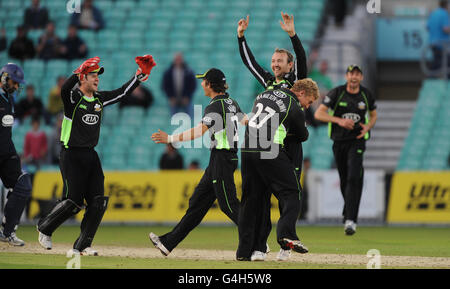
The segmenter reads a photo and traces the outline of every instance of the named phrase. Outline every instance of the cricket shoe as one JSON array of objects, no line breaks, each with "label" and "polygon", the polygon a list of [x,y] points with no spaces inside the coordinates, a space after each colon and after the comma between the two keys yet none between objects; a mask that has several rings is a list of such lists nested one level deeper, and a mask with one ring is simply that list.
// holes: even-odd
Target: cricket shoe
[{"label": "cricket shoe", "polygon": [[285,238],[284,237],[281,241],[284,246],[289,248],[298,253],[303,253],[301,254],[308,253],[308,248],[299,240],[292,240]]},{"label": "cricket shoe", "polygon": [[353,235],[356,231],[356,223],[354,221],[350,220],[346,220],[345,222],[344,229],[346,235]]},{"label": "cricket shoe", "polygon": [[164,256],[168,256],[170,253],[170,252],[162,243],[157,235],[152,232],[150,232],[149,237],[150,240],[156,248],[160,250],[160,251]]},{"label": "cricket shoe", "polygon": [[39,244],[44,248],[48,250],[51,250],[52,248],[52,243],[51,236],[46,235],[42,233],[38,230],[39,235],[38,238]]},{"label": "cricket shoe", "polygon": [[17,237],[15,233],[16,232],[13,232],[9,235],[11,236],[5,236],[3,232],[4,231],[0,229],[0,241],[5,242],[12,246],[24,246],[25,244],[25,242]]},{"label": "cricket shoe", "polygon": [[259,251],[254,251],[251,256],[250,260],[253,261],[265,261],[266,257],[266,253]]},{"label": "cricket shoe", "polygon": [[280,261],[285,261],[289,260],[291,254],[291,250],[290,249],[288,250],[280,249],[280,250],[277,256],[277,260]]},{"label": "cricket shoe", "polygon": [[97,251],[91,247],[88,247],[86,248],[80,252],[81,255],[86,256],[98,256],[98,251]]}]

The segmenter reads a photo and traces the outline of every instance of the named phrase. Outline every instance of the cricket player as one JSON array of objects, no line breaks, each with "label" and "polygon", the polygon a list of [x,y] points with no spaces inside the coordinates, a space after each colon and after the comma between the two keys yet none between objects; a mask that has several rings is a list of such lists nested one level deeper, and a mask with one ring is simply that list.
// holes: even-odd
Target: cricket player
[{"label": "cricket player", "polygon": [[139,67],[135,75],[120,88],[110,91],[98,91],[99,81],[99,76],[104,72],[104,68],[99,66],[100,58],[96,57],[87,60],[66,80],[61,89],[61,95],[64,106],[64,118],[62,126],[61,137],[62,150],[60,156],[60,168],[64,184],[62,200],[54,207],[48,215],[39,220],[37,228],[39,233],[39,243],[46,249],[52,249],[51,235],[65,221],[70,217],[78,213],[84,207],[84,200],[87,204],[86,209],[81,225],[81,232],[74,244],[72,252],[76,254],[91,255],[98,255],[97,251],[91,248],[92,242],[106,210],[109,196],[104,196],[104,175],[98,154],[94,149],[99,140],[100,128],[104,107],[118,102],[125,97],[129,96],[134,89],[143,81],[147,80],[152,69],[156,64],[150,54],[140,57],[136,57],[135,60]]},{"label": "cricket player", "polygon": [[260,224],[266,220],[261,217],[268,215],[269,207],[261,205],[270,198],[271,192],[277,192],[277,197],[281,205],[281,215],[277,225],[277,241],[282,248],[288,248],[300,253],[308,253],[307,247],[301,243],[296,233],[296,224],[300,209],[300,198],[301,192],[299,180],[293,164],[290,160],[284,146],[284,140],[289,132],[301,142],[307,140],[309,134],[306,126],[304,113],[301,107],[307,108],[319,97],[319,90],[317,84],[311,79],[296,80],[291,89],[282,88],[274,90],[267,90],[257,96],[252,111],[245,133],[245,143],[241,149],[242,165],[243,192],[241,200],[241,209],[238,228],[239,234],[239,245],[236,255],[238,261],[263,261],[265,257],[258,254],[265,254],[267,234],[261,234],[267,228]]},{"label": "cricket player", "polygon": [[13,246],[24,246],[25,242],[16,236],[16,232],[22,214],[31,194],[32,185],[30,175],[22,171],[21,166],[20,158],[17,153],[12,138],[12,129],[14,122],[14,95],[25,82],[23,70],[17,65],[13,63],[8,63],[0,69],[0,116],[1,120],[0,133],[0,178],[4,185],[9,191],[0,229],[0,241],[8,243]]},{"label": "cricket player", "polygon": [[[249,16],[245,19],[239,19],[237,31],[240,55],[243,62],[258,81],[265,89],[290,88],[296,80],[307,78],[307,63],[306,54],[301,42],[295,30],[294,17],[281,12],[282,20],[280,23],[282,30],[286,32],[290,38],[295,53],[296,59],[288,50],[276,48],[271,60],[271,65],[272,73],[265,70],[258,64],[253,55],[245,38],[244,33],[248,27],[249,23]],[[301,175],[303,155],[301,141],[293,135],[288,134],[284,141],[286,152],[290,160],[294,165],[297,176],[299,180]],[[282,247],[279,252],[277,258],[280,260],[288,260],[290,255],[290,248],[286,247]],[[266,234],[269,236],[271,228],[270,214],[265,217]],[[270,206],[270,199],[269,202],[266,206]],[[280,211],[282,211],[281,204],[280,205]]]},{"label": "cricket player", "polygon": [[152,232],[149,235],[150,240],[165,257],[200,223],[217,198],[221,210],[236,224],[238,223],[240,204],[237,198],[234,180],[234,173],[238,164],[237,152],[238,148],[238,122],[245,124],[246,118],[236,101],[231,98],[226,91],[228,87],[225,76],[219,69],[212,68],[202,75],[196,75],[197,78],[203,79],[201,85],[206,96],[212,100],[205,109],[203,119],[197,126],[179,134],[170,135],[160,130],[152,135],[152,140],[158,143],[170,143],[193,140],[202,136],[208,130],[211,138],[211,152],[209,164],[189,201],[189,206],[185,214],[172,231],[162,236],[158,236]]},{"label": "cricket player", "polygon": [[321,121],[328,122],[330,138],[334,141],[333,146],[333,151],[339,174],[341,192],[344,199],[343,217],[344,225],[344,230],[347,235],[352,235],[356,232],[356,228],[359,206],[362,192],[364,171],[363,164],[363,156],[365,149],[365,144],[370,136],[370,131],[375,125],[377,118],[377,114],[375,100],[371,92],[360,84],[363,79],[363,70],[357,65],[350,65],[347,69],[346,76],[347,84],[339,86],[330,91],[316,111],[315,118]]}]

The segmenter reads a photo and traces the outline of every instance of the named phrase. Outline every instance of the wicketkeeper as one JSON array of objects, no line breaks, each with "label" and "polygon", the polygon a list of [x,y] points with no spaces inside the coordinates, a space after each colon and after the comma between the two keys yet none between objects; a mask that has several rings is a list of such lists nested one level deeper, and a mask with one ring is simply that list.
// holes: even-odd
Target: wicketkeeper
[{"label": "wicketkeeper", "polygon": [[135,75],[120,88],[110,91],[98,91],[99,77],[105,70],[99,64],[100,58],[96,57],[86,60],[63,85],[61,89],[61,95],[64,106],[64,118],[62,126],[61,137],[62,150],[60,156],[60,168],[64,184],[62,200],[54,207],[48,215],[40,220],[38,224],[39,242],[45,249],[52,249],[51,235],[66,220],[80,211],[86,202],[86,210],[81,225],[81,232],[73,247],[73,252],[88,255],[97,255],[96,251],[91,248],[92,242],[107,207],[108,197],[104,195],[104,176],[99,157],[94,148],[98,142],[104,107],[118,102],[129,95],[142,82],[147,80],[152,69],[156,64],[150,54],[140,57],[136,57],[135,60],[139,67]]}]

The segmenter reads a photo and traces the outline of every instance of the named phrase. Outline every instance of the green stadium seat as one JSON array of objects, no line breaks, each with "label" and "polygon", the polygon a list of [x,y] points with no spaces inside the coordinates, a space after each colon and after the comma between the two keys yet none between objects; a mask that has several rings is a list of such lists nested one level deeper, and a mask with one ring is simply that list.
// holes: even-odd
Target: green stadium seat
[{"label": "green stadium seat", "polygon": [[[1,0],[0,6],[3,11],[3,9],[8,10],[19,10],[23,8],[24,8],[23,2],[19,0],[17,1],[7,1],[3,0],[2,2]],[[28,4],[25,5],[28,6]]]},{"label": "green stadium seat", "polygon": [[114,10],[121,10],[130,11],[134,11],[137,5],[136,6],[136,1],[130,0],[132,1],[126,0],[116,0]]},{"label": "green stadium seat", "polygon": [[294,11],[297,11],[301,3],[300,2],[302,1],[293,1],[289,0],[287,1],[277,1],[278,7],[281,8],[284,13],[293,14],[294,14]]},{"label": "green stadium seat", "polygon": [[195,20],[191,19],[183,19],[176,22],[173,27],[174,30],[177,31],[188,33],[192,32],[197,26]]},{"label": "green stadium seat", "polygon": [[203,51],[206,53],[212,51],[215,46],[215,43],[209,40],[200,40],[196,41],[194,40],[192,44],[192,49],[194,50],[198,50]]},{"label": "green stadium seat", "polygon": [[212,1],[207,1],[207,6],[210,10],[211,11],[215,11],[219,12],[220,11],[224,11],[222,10],[229,7],[229,5],[228,1],[216,0],[210,0]]},{"label": "green stadium seat", "polygon": [[261,0],[257,2],[258,7],[263,8],[269,10],[270,10],[275,6],[275,2],[271,0]]},{"label": "green stadium seat", "polygon": [[[205,5],[205,1],[199,0],[192,0],[188,1],[185,1],[184,4],[184,9],[187,10],[201,11],[204,7]],[[209,0],[208,2],[210,2]]]},{"label": "green stadium seat", "polygon": [[60,75],[61,71],[63,72],[67,71],[68,63],[67,61],[63,60],[49,60],[46,65],[47,66],[46,69],[48,71],[55,71],[59,73]]},{"label": "green stadium seat", "polygon": [[425,80],[419,93],[419,97],[412,121],[411,122],[409,133],[402,151],[397,169],[402,170],[440,170],[447,169],[447,161],[450,148],[450,121],[447,121],[449,115],[448,106],[441,104],[446,101],[445,97],[445,81],[434,79]]},{"label": "green stadium seat", "polygon": [[123,154],[107,154],[109,155],[104,155],[103,164],[104,169],[107,170],[125,170],[127,169],[127,165],[126,156]]},{"label": "green stadium seat", "polygon": [[162,31],[168,32],[168,31],[171,27],[171,23],[163,19],[152,19],[149,26],[151,30]]},{"label": "green stadium seat", "polygon": [[147,27],[151,24],[143,18],[134,18],[125,22],[123,28],[126,32],[127,35],[129,31],[138,32],[141,34],[138,36],[142,37],[142,33],[147,29]]},{"label": "green stadium seat", "polygon": [[182,2],[178,0],[165,0],[161,2],[161,8],[166,9],[175,10],[173,11],[180,9],[182,6]]},{"label": "green stadium seat", "polygon": [[27,72],[36,73],[36,71],[38,71],[42,74],[44,72],[45,72],[45,62],[39,59],[32,59],[24,62],[24,72]]},{"label": "green stadium seat", "polygon": [[122,9],[108,9],[103,11],[103,15],[105,19],[112,19],[115,21],[108,21],[107,24],[108,29],[110,26],[109,24],[113,22],[121,22],[127,19],[128,15],[127,11]]}]

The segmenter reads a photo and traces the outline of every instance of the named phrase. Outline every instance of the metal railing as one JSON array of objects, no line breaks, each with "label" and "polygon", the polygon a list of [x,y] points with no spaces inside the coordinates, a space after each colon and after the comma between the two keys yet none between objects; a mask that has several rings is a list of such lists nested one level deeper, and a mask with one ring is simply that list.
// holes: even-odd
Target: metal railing
[{"label": "metal railing", "polygon": [[374,58],[372,53],[363,47],[361,43],[355,41],[343,40],[332,40],[318,39],[308,42],[309,47],[334,46],[337,48],[336,55],[330,55],[327,57],[334,57],[337,61],[337,69],[330,68],[328,73],[334,73],[340,75],[344,80],[347,66],[352,63],[344,63],[344,52],[347,47],[352,47],[356,49],[360,54],[362,63],[357,63],[363,66],[363,68],[365,75],[365,81],[369,84],[366,86],[373,90],[374,84],[374,80],[376,73],[376,66],[374,62],[375,58]]}]

